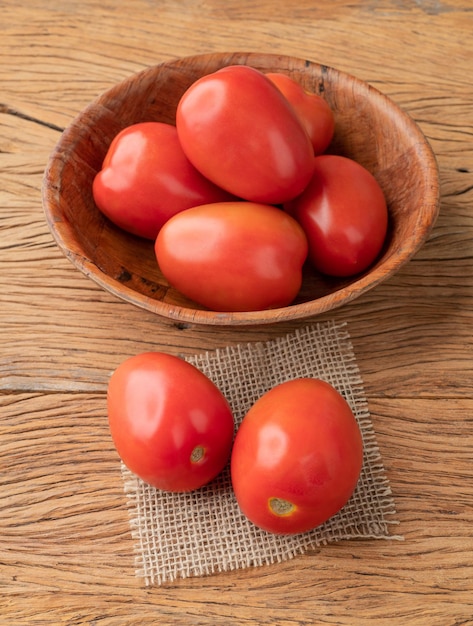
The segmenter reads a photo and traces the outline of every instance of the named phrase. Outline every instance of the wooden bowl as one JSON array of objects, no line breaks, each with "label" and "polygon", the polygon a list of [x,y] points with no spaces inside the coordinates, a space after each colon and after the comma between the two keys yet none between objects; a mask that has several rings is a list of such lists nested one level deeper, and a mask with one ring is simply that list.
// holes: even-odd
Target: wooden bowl
[{"label": "wooden bowl", "polygon": [[[293,57],[253,53],[229,53],[193,56],[159,64],[130,77],[107,91],[81,113],[65,131],[52,154],[45,173],[43,188],[43,203],[48,224],[58,245],[77,268],[115,296],[145,309],[178,321],[212,325],[242,325],[263,324],[313,316],[347,303],[391,276],[418,251],[426,239],[437,217],[439,206],[439,187],[437,163],[427,140],[412,119],[382,93],[354,77],[328,67]],[[274,310],[224,313],[206,310],[187,299],[168,285],[157,266],[152,243],[125,233],[108,221],[97,209],[92,196],[92,182],[115,135],[126,126],[148,120],[174,123],[177,104],[184,91],[199,77],[231,64],[246,64],[265,72],[284,72],[296,79],[308,90],[321,94],[331,106],[336,118],[335,136],[330,151],[353,158],[370,170],[383,188],[389,207],[390,223],[386,244],[377,262],[365,273],[349,279],[330,279],[306,270],[300,295],[291,306]]]}]

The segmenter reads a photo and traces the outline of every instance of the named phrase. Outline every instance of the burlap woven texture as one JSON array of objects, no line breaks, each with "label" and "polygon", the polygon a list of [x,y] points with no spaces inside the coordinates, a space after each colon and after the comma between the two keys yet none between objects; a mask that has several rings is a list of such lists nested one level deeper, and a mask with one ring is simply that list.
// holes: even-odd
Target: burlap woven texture
[{"label": "burlap woven texture", "polygon": [[319,546],[336,541],[358,538],[402,538],[389,533],[390,525],[395,524],[395,507],[377,444],[358,368],[346,324],[329,321],[312,325],[272,341],[234,346],[186,359],[213,380],[231,404],[237,427],[250,406],[266,391],[285,380],[301,377],[321,378],[334,386],[348,401],[360,425],[364,443],[364,464],[357,488],[351,499],[340,512],[321,526],[308,533],[292,536],[278,536],[258,529],[241,514],[232,492],[229,467],[210,484],[192,493],[174,494],[159,491],[141,481],[122,465],[125,492],[128,500],[131,530],[135,547],[136,573],[147,585],[160,584],[182,578],[280,562]]}]

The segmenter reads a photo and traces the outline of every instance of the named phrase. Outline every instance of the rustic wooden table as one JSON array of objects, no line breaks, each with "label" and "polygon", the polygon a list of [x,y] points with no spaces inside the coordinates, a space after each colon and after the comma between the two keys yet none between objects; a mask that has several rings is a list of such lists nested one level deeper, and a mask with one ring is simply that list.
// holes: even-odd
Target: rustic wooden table
[{"label": "rustic wooden table", "polygon": [[[10,626],[29,624],[85,624],[107,626],[122,624],[420,624],[444,626],[473,623],[473,88],[473,4],[459,0],[256,0],[167,0],[93,1],[5,0],[0,3],[0,247],[0,418],[0,623]],[[105,417],[105,393],[110,372],[126,357],[151,348],[186,355],[230,344],[274,338],[302,326],[306,321],[232,330],[175,324],[115,299],[79,273],[61,254],[48,231],[41,206],[42,173],[61,131],[86,104],[115,83],[140,69],[177,56],[228,50],[274,52],[302,57],[352,73],[383,91],[413,116],[426,134],[439,160],[442,194],[440,217],[426,246],[396,276],[348,306],[320,318],[348,322],[387,474],[393,491],[403,541],[348,541],[330,545],[286,563],[192,579],[147,589],[134,574],[132,542],[118,459],[111,443]]]}]

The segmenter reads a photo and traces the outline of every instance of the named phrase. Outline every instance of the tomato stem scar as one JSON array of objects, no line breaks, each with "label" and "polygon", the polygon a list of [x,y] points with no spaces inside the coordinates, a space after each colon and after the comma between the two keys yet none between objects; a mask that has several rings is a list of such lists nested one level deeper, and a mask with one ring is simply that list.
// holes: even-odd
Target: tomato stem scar
[{"label": "tomato stem scar", "polygon": [[190,458],[191,463],[197,463],[202,461],[205,455],[205,451],[204,447],[199,445],[194,448],[191,453]]},{"label": "tomato stem scar", "polygon": [[296,506],[292,503],[286,500],[279,498],[272,497],[268,501],[269,507],[272,513],[280,517],[284,516],[288,516],[292,514],[296,510]]}]

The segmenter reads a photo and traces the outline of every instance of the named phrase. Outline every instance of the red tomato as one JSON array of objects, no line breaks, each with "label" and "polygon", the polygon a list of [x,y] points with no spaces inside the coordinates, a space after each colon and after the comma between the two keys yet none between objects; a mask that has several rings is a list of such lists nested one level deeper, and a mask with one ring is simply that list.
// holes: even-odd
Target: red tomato
[{"label": "red tomato", "polygon": [[281,203],[300,194],[310,179],[313,168],[313,152],[310,140],[298,117],[283,95],[267,77],[255,69],[245,66],[229,66],[199,79],[184,93],[177,108],[176,123],[179,138],[185,153],[198,170],[217,185],[246,200],[271,204]]},{"label": "red tomato", "polygon": [[215,384],[195,367],[178,357],[158,352],[150,352],[131,357],[122,363],[111,376],[107,395],[110,431],[118,453],[126,466],[143,480],[159,489],[176,492],[189,491],[200,487],[212,480],[223,468],[229,459],[233,437],[234,423],[230,406]]},{"label": "red tomato", "polygon": [[294,299],[300,289],[302,278],[302,267],[307,256],[307,241],[303,230],[293,218],[280,209],[270,205],[242,202],[215,203],[192,208],[173,217],[164,225],[157,238],[155,248],[158,265],[169,283],[189,298],[206,307],[218,311],[252,311],[286,306]]},{"label": "red tomato", "polygon": [[334,115],[329,105],[321,96],[307,91],[298,83],[287,75],[279,73],[268,73],[266,75],[278,88],[294,108],[305,128],[311,140],[316,155],[321,154],[327,149],[333,137],[335,125]]},{"label": "red tomato", "polygon": [[368,268],[380,253],[386,237],[388,222],[388,214],[386,202],[383,192],[373,175],[358,163],[345,157],[334,155],[322,155],[315,158],[315,168],[313,178],[302,194],[284,207],[303,227],[309,242],[309,256],[316,269],[325,274],[335,276],[349,276],[357,274]]},{"label": "red tomato", "polygon": [[93,195],[98,208],[114,223],[125,230],[148,239],[155,239],[160,228],[171,216],[192,206],[209,202],[233,199],[231,195],[216,186],[200,174],[188,160],[181,148],[175,126],[157,122],[146,122],[127,127],[116,136],[110,146],[104,161],[102,169],[96,176],[93,183]]},{"label": "red tomato", "polygon": [[278,534],[293,534],[307,531],[321,524],[339,511],[350,498],[358,482],[363,460],[363,447],[361,433],[350,407],[340,394],[329,384],[318,379],[302,378],[280,384],[259,398],[244,418],[235,438],[231,459],[231,476],[237,502],[247,518],[262,529]]}]

